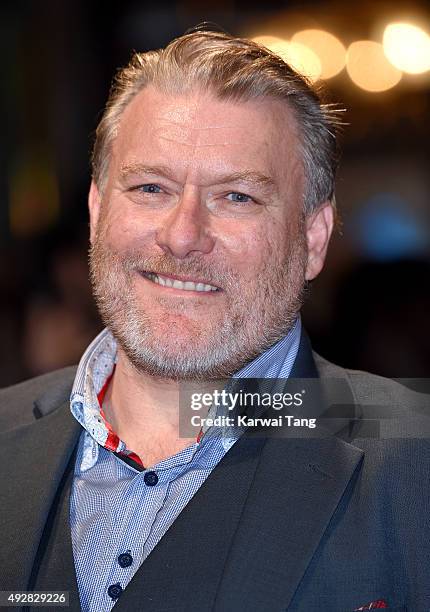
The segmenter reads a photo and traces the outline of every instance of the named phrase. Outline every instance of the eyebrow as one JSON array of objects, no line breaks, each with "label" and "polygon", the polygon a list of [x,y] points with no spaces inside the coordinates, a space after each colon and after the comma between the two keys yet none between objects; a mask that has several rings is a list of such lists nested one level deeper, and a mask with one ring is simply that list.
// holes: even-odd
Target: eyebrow
[{"label": "eyebrow", "polygon": [[[246,170],[224,175],[215,176],[213,184],[220,184],[240,182],[277,190],[277,186],[274,179],[259,172],[249,170]],[[138,163],[125,164],[120,167],[120,175],[123,180],[132,175],[138,175],[161,176],[173,180],[172,173],[167,166],[150,166]]]}]

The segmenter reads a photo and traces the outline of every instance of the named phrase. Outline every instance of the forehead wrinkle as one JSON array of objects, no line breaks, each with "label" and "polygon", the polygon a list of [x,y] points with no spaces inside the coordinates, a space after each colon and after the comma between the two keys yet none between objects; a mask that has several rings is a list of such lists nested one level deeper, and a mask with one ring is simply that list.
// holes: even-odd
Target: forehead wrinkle
[{"label": "forehead wrinkle", "polygon": [[[178,124],[173,131],[170,132],[162,127],[154,129],[154,136],[161,141],[187,146],[201,147],[228,146],[233,146],[238,144],[237,139],[241,135],[235,126],[216,126],[194,127]],[[227,129],[232,133],[226,134]]]},{"label": "forehead wrinkle", "polygon": [[223,129],[234,129],[237,127],[234,123],[222,125],[210,125],[196,126],[194,125],[195,117],[188,117],[184,120],[173,120],[175,119],[162,118],[158,120],[158,123],[162,124],[158,130],[165,129],[165,127],[171,125],[182,130],[185,124],[191,124],[188,128],[192,131],[222,130]]},{"label": "forehead wrinkle", "polygon": [[172,142],[178,144],[190,147],[205,147],[224,146],[228,146],[232,144],[229,142],[220,142],[202,143],[186,141],[181,141],[174,138],[170,138],[166,136],[160,136],[160,139],[168,142]]}]

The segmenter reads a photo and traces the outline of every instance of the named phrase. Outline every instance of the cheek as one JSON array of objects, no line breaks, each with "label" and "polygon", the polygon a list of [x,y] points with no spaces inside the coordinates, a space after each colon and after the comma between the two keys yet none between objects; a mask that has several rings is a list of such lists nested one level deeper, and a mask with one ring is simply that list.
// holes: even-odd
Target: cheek
[{"label": "cheek", "polygon": [[230,263],[246,277],[253,277],[257,275],[259,271],[265,268],[268,259],[272,259],[275,245],[281,245],[281,236],[279,231],[277,231],[275,226],[266,226],[255,226],[249,229],[245,232],[237,232],[233,234],[224,235],[222,241],[223,251],[226,253]]},{"label": "cheek", "polygon": [[102,226],[103,226],[102,232],[105,240],[118,251],[127,250],[134,247],[138,248],[149,244],[151,238],[155,233],[155,229],[149,221],[140,219],[134,214],[128,214],[124,207],[122,210],[113,208],[103,220]]}]

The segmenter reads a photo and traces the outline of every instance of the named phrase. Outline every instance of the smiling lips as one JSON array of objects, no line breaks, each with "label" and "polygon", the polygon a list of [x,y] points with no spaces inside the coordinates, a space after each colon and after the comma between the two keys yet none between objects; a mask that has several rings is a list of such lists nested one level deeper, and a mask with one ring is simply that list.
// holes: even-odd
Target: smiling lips
[{"label": "smiling lips", "polygon": [[151,272],[143,272],[143,276],[149,280],[159,285],[166,287],[188,291],[203,292],[209,293],[219,291],[219,288],[216,287],[209,284],[187,280],[182,280]]}]

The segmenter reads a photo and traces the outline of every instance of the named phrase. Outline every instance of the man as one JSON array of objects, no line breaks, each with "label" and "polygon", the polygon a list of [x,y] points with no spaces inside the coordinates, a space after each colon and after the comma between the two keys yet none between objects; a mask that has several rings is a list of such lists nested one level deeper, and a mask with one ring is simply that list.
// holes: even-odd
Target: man
[{"label": "man", "polygon": [[[78,367],[40,377],[2,391],[4,498],[2,506],[3,539],[0,588],[7,591],[69,591],[71,610],[220,611],[328,610],[333,612],[375,608],[422,611],[430,609],[429,496],[427,490],[430,450],[425,434],[424,399],[397,384],[370,375],[347,372],[313,354],[299,317],[305,286],[321,272],[334,222],[333,186],[336,163],[336,119],[307,83],[277,56],[254,43],[214,32],[195,32],[179,38],[160,51],[136,55],[118,77],[97,132],[89,202],[91,238],[90,265],[94,291],[106,328],[86,351]],[[297,378],[295,417],[276,436],[262,423],[218,430],[204,421],[185,433],[178,425],[186,384],[201,393],[219,379],[230,379],[244,391],[257,379],[271,381],[286,392]],[[388,416],[374,437],[373,417]],[[211,405],[209,415],[221,416],[222,408]]]}]

